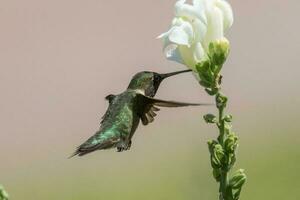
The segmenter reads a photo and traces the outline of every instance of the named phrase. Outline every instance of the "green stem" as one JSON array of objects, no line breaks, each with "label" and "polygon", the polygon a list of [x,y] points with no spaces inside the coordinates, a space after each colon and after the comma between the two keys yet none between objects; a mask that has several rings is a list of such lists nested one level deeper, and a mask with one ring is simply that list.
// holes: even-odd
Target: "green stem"
[{"label": "green stem", "polygon": [[221,145],[223,146],[225,138],[224,131],[224,123],[223,119],[224,111],[224,107],[222,106],[218,108],[219,112],[219,122],[218,126],[219,130],[219,136],[218,140]]},{"label": "green stem", "polygon": [[[219,102],[218,101],[217,99],[220,94],[219,92],[216,96],[216,103],[219,113],[218,119],[219,118],[218,122],[219,134],[218,141],[220,145],[224,148],[224,145],[226,137],[225,132],[224,114],[224,110],[226,106],[226,105]],[[226,193],[228,185],[228,172],[226,168],[221,168],[221,175],[219,193],[220,191],[220,200],[227,200],[226,197]]]}]

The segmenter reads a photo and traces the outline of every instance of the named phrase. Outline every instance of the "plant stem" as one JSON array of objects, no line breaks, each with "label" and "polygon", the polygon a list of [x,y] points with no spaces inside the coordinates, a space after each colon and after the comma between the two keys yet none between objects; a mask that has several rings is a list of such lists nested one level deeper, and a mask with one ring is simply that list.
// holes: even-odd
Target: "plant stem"
[{"label": "plant stem", "polygon": [[[221,94],[219,91],[216,96],[216,104],[219,112],[218,121],[219,134],[218,141],[220,145],[224,148],[225,139],[226,139],[225,131],[224,114],[224,110],[226,106],[226,103],[221,103],[218,99],[218,98]],[[220,194],[220,200],[227,200],[226,198],[226,194],[228,182],[228,172],[226,168],[222,166],[221,171],[220,186],[219,190]]]},{"label": "plant stem", "polygon": [[219,112],[219,119],[218,123],[219,122],[218,126],[219,130],[219,135],[218,139],[219,143],[223,146],[225,138],[224,131],[224,123],[223,118],[224,112],[224,108],[225,107],[221,106],[218,108]]}]

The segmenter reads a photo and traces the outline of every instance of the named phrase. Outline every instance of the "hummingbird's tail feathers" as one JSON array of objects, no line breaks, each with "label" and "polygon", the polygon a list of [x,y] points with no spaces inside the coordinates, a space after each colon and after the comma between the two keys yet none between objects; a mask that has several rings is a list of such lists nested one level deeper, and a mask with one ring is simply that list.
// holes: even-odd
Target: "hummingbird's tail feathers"
[{"label": "hummingbird's tail feathers", "polygon": [[94,151],[101,149],[99,146],[99,145],[90,146],[89,148],[86,148],[81,145],[81,146],[76,149],[76,151],[68,158],[71,158],[78,155],[79,156],[83,156]]},{"label": "hummingbird's tail feathers", "polygon": [[86,142],[79,146],[76,150],[70,157],[71,158],[77,155],[79,156],[83,156],[87,154],[97,150],[108,149],[113,147],[119,142],[119,138],[115,137],[109,138],[104,138],[98,135],[102,133],[100,131],[97,133],[86,141]]}]

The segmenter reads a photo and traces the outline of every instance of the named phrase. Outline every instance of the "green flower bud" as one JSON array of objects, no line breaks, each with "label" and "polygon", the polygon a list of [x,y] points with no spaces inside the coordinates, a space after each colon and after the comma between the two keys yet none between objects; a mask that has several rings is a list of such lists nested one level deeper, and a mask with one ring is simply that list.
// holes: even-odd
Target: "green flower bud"
[{"label": "green flower bud", "polygon": [[229,133],[225,141],[224,146],[226,152],[230,153],[234,153],[236,148],[237,148],[238,144],[238,139],[236,135],[232,132],[230,133]]},{"label": "green flower bud", "polygon": [[226,106],[228,99],[227,97],[219,93],[216,97],[217,106],[218,108],[225,107],[226,107]]},{"label": "green flower bud", "polygon": [[209,149],[210,153],[213,153],[215,146],[215,145],[219,144],[216,140],[212,140],[207,142]]},{"label": "green flower bud", "polygon": [[238,189],[242,188],[242,187],[245,183],[247,178],[245,174],[243,169],[241,169],[236,172],[235,173],[232,177],[229,182],[230,187],[234,189]]},{"label": "green flower bud", "polygon": [[224,161],[225,154],[223,149],[222,146],[215,141],[212,141],[208,142],[208,143],[211,156],[211,164],[214,169],[216,169],[221,168]]},{"label": "green flower bud", "polygon": [[218,88],[209,89],[207,88],[204,90],[211,96],[213,96],[217,94],[218,92]]},{"label": "green flower bud", "polygon": [[203,117],[207,124],[208,123],[212,123],[210,124],[217,123],[217,119],[215,115],[211,114],[206,114],[208,115],[204,115]]},{"label": "green flower bud", "polygon": [[209,56],[214,64],[220,67],[219,68],[217,70],[219,74],[220,69],[226,60],[229,54],[230,49],[230,45],[228,40],[224,38],[223,39],[214,41],[209,44],[209,53],[208,51]]},{"label": "green flower bud", "polygon": [[198,76],[200,79],[199,84],[206,88],[209,95],[215,95],[218,91],[219,90],[222,78],[223,77],[219,74],[218,67],[218,66],[213,63],[210,59],[210,58],[197,64],[196,65],[196,71],[198,72]]},{"label": "green flower bud", "polygon": [[231,115],[226,115],[224,118],[225,121],[228,122],[232,122],[233,116]]}]

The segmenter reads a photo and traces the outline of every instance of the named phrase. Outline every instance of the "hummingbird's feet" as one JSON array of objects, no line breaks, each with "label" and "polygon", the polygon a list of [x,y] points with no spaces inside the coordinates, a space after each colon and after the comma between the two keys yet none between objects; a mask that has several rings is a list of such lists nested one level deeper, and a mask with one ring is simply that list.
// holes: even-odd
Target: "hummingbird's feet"
[{"label": "hummingbird's feet", "polygon": [[120,152],[125,151],[130,149],[132,142],[130,141],[128,142],[122,141],[118,143],[117,146],[117,152]]}]

